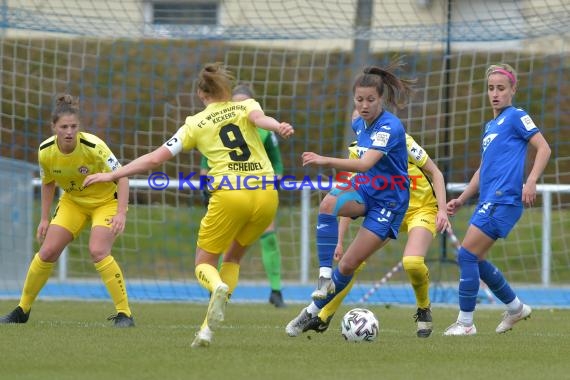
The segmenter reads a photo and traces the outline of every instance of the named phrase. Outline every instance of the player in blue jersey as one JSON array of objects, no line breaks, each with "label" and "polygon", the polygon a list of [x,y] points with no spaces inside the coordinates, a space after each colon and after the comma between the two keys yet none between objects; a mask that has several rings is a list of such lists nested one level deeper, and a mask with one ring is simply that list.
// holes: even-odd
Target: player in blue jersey
[{"label": "player in blue jersey", "polygon": [[[489,288],[508,308],[496,329],[496,333],[503,333],[509,330],[518,322],[529,317],[531,313],[531,307],[521,302],[512,289],[502,273],[487,260],[487,254],[498,238],[505,238],[522,215],[524,204],[531,206],[536,199],[536,183],[547,164],[551,153],[550,147],[529,115],[523,110],[513,106],[512,101],[517,89],[517,75],[514,69],[508,64],[491,65],[486,71],[488,96],[495,117],[485,125],[481,147],[481,163],[467,187],[459,197],[448,202],[447,206],[449,215],[454,215],[467,200],[479,192],[479,200],[458,254],[458,262],[460,271],[459,290],[459,303],[460,311],[456,322],[445,330],[444,335],[453,336],[476,335],[476,329],[473,318],[479,286],[479,278],[486,283]],[[524,169],[528,143],[536,150],[534,163],[523,188]]]},{"label": "player in blue jersey", "polygon": [[[383,104],[395,109],[404,106],[412,92],[413,80],[400,79],[392,72],[403,65],[402,60],[397,60],[385,68],[367,67],[357,77],[353,86],[354,104],[360,116],[351,124],[357,138],[357,151],[360,159],[324,157],[312,152],[302,153],[303,165],[324,166],[357,173],[350,181],[330,191],[320,204],[316,228],[317,250],[321,265],[327,259],[331,265],[320,268],[318,289],[312,294],[313,302],[286,326],[286,333],[290,336],[297,336],[306,329],[312,317],[316,316],[323,307],[347,286],[356,270],[369,256],[382,247],[391,239],[396,239],[409,203],[408,158],[404,126],[397,116],[384,109]],[[333,272],[332,261],[338,238],[338,216],[357,218],[363,216],[364,220],[355,238]]]}]

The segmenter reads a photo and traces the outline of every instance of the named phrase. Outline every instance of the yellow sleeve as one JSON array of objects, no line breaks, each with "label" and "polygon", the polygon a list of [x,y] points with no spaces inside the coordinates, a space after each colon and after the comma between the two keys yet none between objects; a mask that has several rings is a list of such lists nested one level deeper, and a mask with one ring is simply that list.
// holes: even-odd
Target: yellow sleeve
[{"label": "yellow sleeve", "polygon": [[46,151],[49,150],[48,148],[55,143],[55,138],[56,137],[52,136],[41,143],[39,147],[38,154],[38,159],[40,175],[43,184],[47,184],[52,182],[56,179],[52,175],[50,168],[51,166],[49,162],[49,154],[46,154]]},{"label": "yellow sleeve", "polygon": [[96,154],[97,158],[101,164],[100,167],[100,171],[104,173],[107,172],[112,172],[118,169],[121,165],[116,157],[108,146],[103,140],[96,136],[91,134],[83,133],[82,136],[92,142],[96,144],[97,149],[93,151]]},{"label": "yellow sleeve", "polygon": [[186,118],[185,123],[180,129],[181,134],[180,135],[182,139],[182,147],[183,151],[190,151],[196,147],[196,138],[194,134],[194,131],[198,122],[198,118],[194,115]]},{"label": "yellow sleeve", "polygon": [[47,167],[45,163],[45,160],[41,157],[44,156],[40,154],[39,157],[39,161],[40,177],[42,181],[43,185],[51,182],[55,179],[51,176],[51,173]]},{"label": "yellow sleeve", "polygon": [[408,158],[409,162],[419,167],[423,167],[427,161],[429,157],[426,151],[408,134],[406,134],[406,142],[408,154]]},{"label": "yellow sleeve", "polygon": [[358,142],[354,141],[349,145],[348,149],[349,153],[349,158],[352,159],[358,159],[360,158],[358,154],[357,147],[357,143]]}]

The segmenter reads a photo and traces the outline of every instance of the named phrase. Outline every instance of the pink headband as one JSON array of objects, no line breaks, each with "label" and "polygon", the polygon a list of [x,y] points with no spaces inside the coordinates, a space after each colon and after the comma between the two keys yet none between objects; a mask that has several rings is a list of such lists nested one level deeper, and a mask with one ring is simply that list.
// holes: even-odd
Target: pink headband
[{"label": "pink headband", "polygon": [[509,79],[512,85],[515,86],[516,84],[516,79],[513,74],[506,70],[502,68],[497,68],[491,72],[491,74],[495,73],[499,73],[507,76]]}]

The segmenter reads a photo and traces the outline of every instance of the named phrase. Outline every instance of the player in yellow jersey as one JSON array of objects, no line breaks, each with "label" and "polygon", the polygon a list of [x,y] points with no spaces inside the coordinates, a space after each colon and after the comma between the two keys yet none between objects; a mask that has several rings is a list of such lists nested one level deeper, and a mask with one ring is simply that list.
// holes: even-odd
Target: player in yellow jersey
[{"label": "player in yellow jersey", "polygon": [[[102,183],[86,189],[82,184],[88,174],[113,171],[118,169],[121,165],[104,142],[94,135],[80,131],[79,110],[78,100],[70,95],[62,95],[57,98],[52,117],[52,127],[54,135],[40,144],[38,155],[42,183],[41,192],[41,217],[36,236],[41,246],[31,262],[25,281],[19,304],[13,311],[0,319],[0,323],[26,323],[29,317],[32,304],[52,273],[54,265],[67,245],[76,238],[87,222],[91,220],[91,233],[89,241],[89,249],[91,258],[115,305],[117,313],[108,319],[113,320],[115,327],[133,327],[134,322],[129,305],[125,282],[121,269],[111,254],[112,246],[117,235],[123,232],[125,225],[129,193],[129,183],[127,178],[121,179],[114,183]],[[55,195],[56,185],[64,190],[51,221],[49,219],[50,210]]]},{"label": "player in yellow jersey", "polygon": [[[274,186],[274,173],[258,133],[257,127],[274,131],[285,139],[295,133],[291,125],[265,115],[258,102],[251,98],[237,103],[231,100],[231,95],[233,76],[220,64],[207,64],[200,72],[197,84],[197,93],[206,108],[195,115],[188,117],[175,135],[154,151],[138,158],[114,172],[89,176],[83,186],[91,186],[96,183],[112,181],[146,171],[159,165],[181,152],[196,148],[208,159],[210,180],[208,185],[212,194],[207,212],[201,221],[198,237],[195,262],[195,273],[199,283],[211,293],[206,317],[193,342],[191,347],[206,347],[210,345],[214,331],[224,319],[226,302],[237,285],[239,273],[239,264],[248,246],[257,241],[275,217],[278,204],[277,191]],[[225,254],[219,271],[217,270],[219,254]]]},{"label": "player in yellow jersey", "polygon": [[[282,293],[281,270],[281,252],[277,235],[276,230],[275,222],[272,222],[261,236],[260,242],[262,254],[262,263],[270,285],[270,290],[269,303],[278,308],[286,307]],[[262,143],[274,170],[276,176],[280,180],[283,174],[283,164],[277,138],[273,132],[264,129],[258,128]],[[233,88],[232,93],[232,101],[243,101],[250,98],[254,99],[255,95],[251,86],[245,83],[240,83]],[[206,157],[202,155],[200,166],[200,174],[206,176],[208,173],[209,167]],[[207,188],[202,191],[205,206],[208,207],[210,192]]]},{"label": "player in yellow jersey", "polygon": [[[446,207],[446,199],[444,178],[441,172],[425,151],[410,135],[406,134],[406,142],[408,153],[408,172],[410,179],[410,194],[409,207],[399,230],[408,232],[408,239],[403,254],[403,266],[411,283],[416,297],[417,311],[414,317],[417,324],[416,336],[423,338],[429,337],[432,331],[432,320],[429,295],[429,271],[424,260],[430,245],[437,232],[442,232],[450,228]],[[319,332],[326,331],[334,314],[354,284],[354,277],[347,287],[322,309],[317,316],[312,318],[305,331],[312,330]],[[335,260],[340,260],[344,252],[343,245],[345,234],[351,219],[347,217],[340,217],[338,243],[334,253]],[[355,142],[349,146],[349,157],[355,159],[359,158]],[[357,271],[362,270],[363,264]]]}]

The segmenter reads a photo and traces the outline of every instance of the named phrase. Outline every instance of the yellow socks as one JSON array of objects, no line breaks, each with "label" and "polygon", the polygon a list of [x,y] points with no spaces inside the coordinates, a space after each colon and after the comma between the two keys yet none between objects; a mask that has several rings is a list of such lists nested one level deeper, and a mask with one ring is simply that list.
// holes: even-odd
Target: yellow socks
[{"label": "yellow socks", "polygon": [[[229,263],[222,263],[221,269],[219,273],[217,268],[209,264],[203,263],[197,265],[195,269],[195,274],[200,284],[210,292],[210,295],[214,291],[219,284],[223,282],[220,275],[222,271],[229,272],[233,272],[236,270],[235,267],[232,271],[231,266],[226,265]],[[208,327],[207,320],[207,316],[201,325],[201,329]],[[235,279],[235,283],[232,288],[231,284],[226,283],[230,288],[230,295],[233,289],[237,283],[237,274]],[[228,273],[228,278],[225,280],[231,281],[231,275]],[[239,265],[237,265],[237,272],[235,273],[239,274]],[[225,271],[224,271],[224,267],[226,267]]]},{"label": "yellow socks", "polygon": [[418,256],[405,256],[403,259],[403,267],[407,274],[415,294],[417,305],[420,308],[427,308],[430,306],[429,291],[429,271],[424,261],[424,257]]},{"label": "yellow socks", "polygon": [[200,284],[211,293],[212,293],[217,286],[222,282],[220,275],[216,267],[206,263],[202,263],[197,265],[195,269],[195,275]]},{"label": "yellow socks", "polygon": [[25,313],[29,312],[32,304],[52,273],[54,267],[54,263],[46,262],[42,260],[36,252],[33,258],[28,270],[19,304]]},{"label": "yellow socks", "polygon": [[237,286],[239,278],[240,265],[235,263],[229,262],[222,262],[220,270],[220,275],[221,279],[229,288],[228,294],[231,295]]},{"label": "yellow socks", "polygon": [[128,302],[128,298],[125,284],[122,272],[118,264],[110,254],[102,260],[94,264],[94,265],[107,289],[115,305],[117,312],[122,312],[130,317],[131,313]]}]

